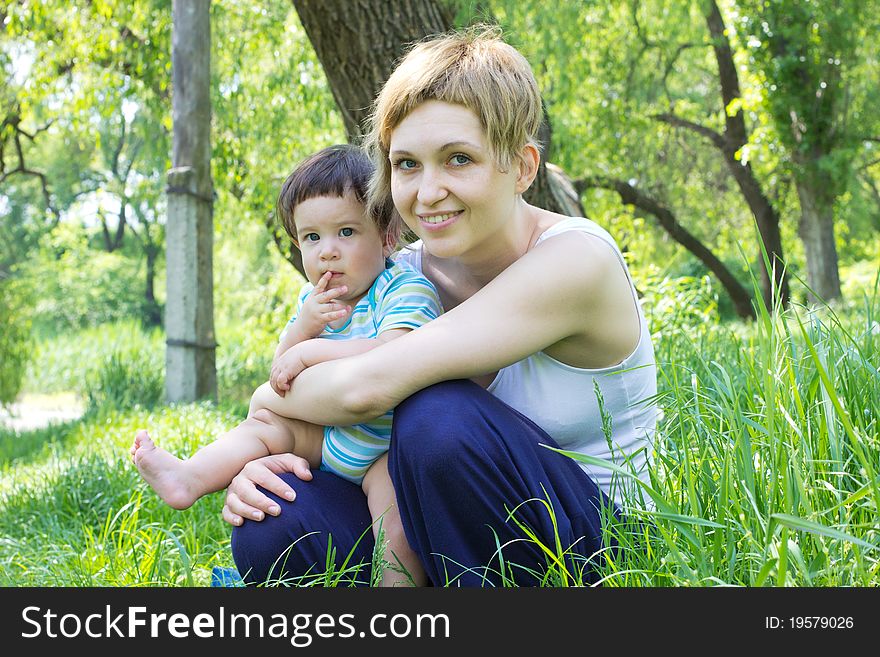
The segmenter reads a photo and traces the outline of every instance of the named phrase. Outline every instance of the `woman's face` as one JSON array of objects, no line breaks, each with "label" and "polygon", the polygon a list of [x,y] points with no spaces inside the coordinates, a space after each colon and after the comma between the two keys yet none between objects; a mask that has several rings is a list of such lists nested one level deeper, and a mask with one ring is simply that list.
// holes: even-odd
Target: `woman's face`
[{"label": "woman's face", "polygon": [[392,131],[390,140],[391,188],[394,204],[409,228],[419,236],[430,253],[438,257],[461,257],[470,254],[479,255],[482,246],[488,243],[509,225],[518,192],[516,164],[507,172],[501,172],[490,152],[486,135],[476,114],[464,106],[432,100],[419,105]]}]

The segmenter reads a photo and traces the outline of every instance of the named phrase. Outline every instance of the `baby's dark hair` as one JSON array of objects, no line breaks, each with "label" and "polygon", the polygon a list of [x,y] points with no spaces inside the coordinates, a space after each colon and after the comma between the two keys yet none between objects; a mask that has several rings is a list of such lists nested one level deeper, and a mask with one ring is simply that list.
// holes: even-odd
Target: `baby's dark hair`
[{"label": "baby's dark hair", "polygon": [[[294,212],[297,205],[307,200],[321,196],[342,197],[347,193],[353,193],[358,202],[364,205],[366,211],[369,182],[373,172],[373,164],[365,151],[353,145],[341,144],[325,148],[309,156],[298,165],[283,183],[276,205],[277,216],[290,238],[297,242]],[[401,223],[392,203],[388,202],[380,207],[374,208],[370,215],[383,237],[390,236],[395,244],[399,237]]]}]

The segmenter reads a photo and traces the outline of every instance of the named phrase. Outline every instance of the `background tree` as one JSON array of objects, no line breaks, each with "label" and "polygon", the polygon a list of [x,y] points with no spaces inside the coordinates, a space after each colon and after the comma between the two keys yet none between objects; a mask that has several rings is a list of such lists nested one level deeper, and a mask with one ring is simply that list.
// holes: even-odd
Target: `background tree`
[{"label": "background tree", "polygon": [[[877,4],[846,0],[834,3],[804,1],[785,3],[745,1],[736,6],[741,32],[764,95],[764,103],[778,138],[786,148],[800,207],[799,233],[806,252],[807,278],[811,290],[822,299],[831,300],[841,296],[837,249],[835,241],[835,203],[850,186],[854,160],[867,134],[860,132],[865,126],[860,99],[854,100],[858,77],[868,72],[860,65],[860,59],[873,60],[876,75],[876,52],[871,39],[862,40],[864,24],[877,26]],[[875,75],[872,96],[878,98]]]},{"label": "background tree", "polygon": [[[637,270],[663,262],[687,272],[713,271],[727,293],[735,313],[747,318],[753,315],[751,296],[742,282],[748,280],[740,253],[728,249],[732,232],[742,239],[744,230],[751,231],[742,196],[738,196],[726,160],[718,157],[717,144],[725,141],[724,106],[717,73],[719,65],[712,48],[704,16],[687,5],[649,2],[605,4],[559,3],[552,12],[515,2],[498,0],[491,5],[509,34],[534,65],[554,127],[554,157],[572,174],[590,215],[614,233]],[[692,253],[699,267],[684,262],[670,250],[668,240],[650,239],[650,222],[662,229],[672,240]],[[657,121],[657,116],[674,114],[680,122],[700,127],[700,132]],[[757,245],[749,250],[758,269],[763,269]],[[599,190],[610,190],[619,200],[613,201]],[[621,199],[628,210],[621,213]],[[736,151],[725,143],[727,153]]]},{"label": "background tree", "polygon": [[[740,84],[732,50],[722,14],[715,0],[703,0],[703,11],[718,69],[717,79],[721,98],[721,111],[724,117],[724,129],[720,131],[676,115],[674,111],[658,114],[655,118],[675,126],[694,131],[698,135],[706,139],[721,152],[728,169],[736,182],[755,220],[763,248],[767,253],[770,266],[769,271],[759,251],[758,256],[764,304],[770,308],[774,289],[783,303],[787,303],[790,293],[786,274],[784,252],[781,239],[779,214],[766,195],[747,158],[743,158],[743,150],[748,144],[749,134],[745,121]],[[742,303],[741,296],[736,296],[735,301],[739,309]],[[690,47],[696,44],[681,44],[679,50]],[[667,69],[674,65],[674,60],[668,64]],[[729,282],[724,288],[731,290]]]},{"label": "background tree", "polygon": [[[6,217],[15,237],[22,262],[57,227],[61,217],[81,223],[84,231],[99,230],[95,242],[110,252],[124,248],[126,232],[137,238],[127,251],[147,262],[138,313],[148,325],[161,322],[161,310],[153,289],[157,256],[154,243],[163,244],[162,230],[155,218],[145,240],[142,218],[154,218],[158,212],[150,188],[158,188],[168,160],[167,73],[170,15],[168,3],[160,0],[139,4],[108,2],[78,6],[49,0],[39,3],[13,3],[8,6],[3,35],[9,85],[5,88],[5,116],[19,128],[4,132],[3,153],[16,152],[16,164],[41,174],[27,182],[9,166],[9,157],[4,157],[4,193],[13,211]],[[38,180],[42,191],[42,203],[33,194]],[[141,205],[141,219],[134,212],[132,205]],[[25,132],[32,136],[23,139],[15,134]]]},{"label": "background tree", "polygon": [[[613,230],[639,268],[661,262],[681,273],[713,268],[707,262],[719,262],[740,285],[723,283],[736,308],[746,308],[738,288],[750,280],[740,252],[749,254],[749,266],[756,272],[764,269],[753,228],[756,222],[768,250],[781,258],[785,246],[786,271],[799,273],[803,259],[796,232],[799,203],[793,188],[794,173],[788,148],[777,136],[763,97],[776,91],[762,82],[761,72],[738,33],[749,3],[711,2],[668,3],[662,0],[642,0],[623,3],[557,3],[552,11],[542,11],[531,4],[499,0],[490,3],[511,37],[534,63],[554,127],[555,159],[578,180],[591,215]],[[861,12],[861,19],[853,12],[845,22],[858,33],[848,84],[848,131],[864,135],[859,163],[872,167],[867,144],[875,144],[877,112],[866,111],[876,100],[877,60],[871,39],[862,37],[877,23],[876,12]],[[642,216],[661,224],[646,206],[631,205],[633,198],[650,199],[652,206],[666,208],[676,219],[676,231],[684,227],[700,247],[689,262],[668,249],[669,240],[644,237]],[[868,183],[849,184],[837,199],[838,226],[866,215],[855,207],[875,206]],[[619,190],[628,187],[640,193],[629,196],[623,212],[601,189]],[[762,271],[764,299],[769,299],[769,278]],[[776,268],[777,288],[784,293],[781,267]],[[591,191],[584,183],[609,183]],[[700,250],[716,257],[706,259],[699,255]],[[790,3],[768,3],[779,8]]]}]

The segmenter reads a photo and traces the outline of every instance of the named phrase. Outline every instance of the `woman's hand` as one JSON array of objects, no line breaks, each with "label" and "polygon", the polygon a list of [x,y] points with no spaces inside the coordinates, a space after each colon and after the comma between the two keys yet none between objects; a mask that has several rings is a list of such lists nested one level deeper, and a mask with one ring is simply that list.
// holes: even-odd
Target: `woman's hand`
[{"label": "woman's hand", "polygon": [[277,516],[282,511],[276,502],[257,489],[258,485],[286,500],[293,501],[296,495],[292,488],[285,483],[278,475],[282,473],[294,473],[300,480],[307,481],[313,479],[307,459],[288,453],[263,457],[247,463],[241,471],[232,481],[227,489],[226,501],[222,511],[223,520],[238,527],[243,524],[244,519],[259,521],[263,520],[266,514]]}]

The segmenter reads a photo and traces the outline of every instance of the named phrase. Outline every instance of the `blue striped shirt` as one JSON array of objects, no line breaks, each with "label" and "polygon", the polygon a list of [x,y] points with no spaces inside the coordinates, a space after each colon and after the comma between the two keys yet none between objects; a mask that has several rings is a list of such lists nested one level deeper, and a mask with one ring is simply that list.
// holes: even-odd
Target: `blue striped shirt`
[{"label": "blue striped shirt", "polygon": [[[319,337],[332,340],[371,339],[388,330],[403,328],[414,329],[442,315],[442,306],[433,284],[421,274],[408,266],[387,260],[385,269],[376,279],[366,294],[355,306],[346,324],[335,330],[327,326]],[[325,426],[321,469],[329,471],[360,485],[369,467],[388,450],[391,433],[393,410],[367,423],[350,426]],[[307,282],[300,291],[296,310],[297,314],[315,286]]]}]

